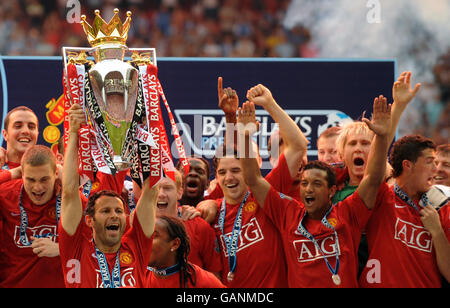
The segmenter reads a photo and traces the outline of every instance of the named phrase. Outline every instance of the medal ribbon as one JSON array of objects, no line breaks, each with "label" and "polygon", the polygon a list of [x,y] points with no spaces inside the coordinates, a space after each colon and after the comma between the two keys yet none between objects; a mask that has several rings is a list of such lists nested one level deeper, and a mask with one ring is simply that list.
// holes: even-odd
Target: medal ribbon
[{"label": "medal ribbon", "polygon": [[336,264],[335,268],[333,268],[317,242],[317,240],[305,228],[302,223],[306,215],[306,211],[301,219],[297,229],[298,232],[312,242],[324,258],[326,264],[329,270],[333,276],[338,274],[340,264],[339,255],[339,242],[337,233],[334,227],[328,222],[327,217],[333,208],[334,205],[332,205],[320,222],[326,227],[333,230],[336,240]]},{"label": "medal ribbon", "polygon": [[112,278],[109,271],[108,264],[105,256],[95,245],[95,251],[101,275],[104,288],[120,288],[121,284],[120,263],[119,258],[119,254],[120,248],[117,252],[115,264],[112,273]]},{"label": "medal ribbon", "polygon": [[234,223],[232,233],[230,236],[226,236],[224,231],[224,227],[226,211],[226,202],[225,198],[223,198],[219,216],[218,223],[220,230],[223,235],[228,252],[228,260],[230,272],[233,273],[235,272],[237,260],[237,252],[239,236],[242,225],[242,209],[247,200],[249,194],[248,190],[245,196],[239,207]]},{"label": "medal ribbon", "polygon": [[162,269],[156,269],[152,267],[147,267],[147,269],[151,271],[160,276],[170,276],[178,272],[179,272],[181,267],[179,263],[176,264],[170,267]]},{"label": "medal ribbon", "polygon": [[[394,191],[397,196],[404,202],[414,209],[420,214],[420,210],[419,208],[413,200],[399,187],[397,183],[395,183],[394,186]],[[426,194],[423,194],[421,198],[421,199],[423,206],[425,206],[429,203],[428,198]]]},{"label": "medal ribbon", "polygon": [[[23,192],[23,183],[20,190],[19,199],[20,221],[19,233],[20,235],[19,240],[22,245],[26,246],[30,246],[33,242],[30,242],[26,233],[28,226],[28,216],[23,206],[22,200]],[[57,228],[59,224],[59,219],[61,211],[61,196],[59,193],[56,198],[56,202],[55,206],[56,208],[56,212]],[[47,233],[43,235],[35,235],[36,238],[52,237],[56,237],[58,235],[51,233]]]}]

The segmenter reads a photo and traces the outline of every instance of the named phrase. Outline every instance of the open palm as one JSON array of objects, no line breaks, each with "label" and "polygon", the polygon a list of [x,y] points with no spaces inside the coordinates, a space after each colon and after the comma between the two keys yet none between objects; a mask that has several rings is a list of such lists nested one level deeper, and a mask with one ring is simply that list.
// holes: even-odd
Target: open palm
[{"label": "open palm", "polygon": [[387,104],[387,100],[384,96],[380,95],[380,96],[374,99],[372,119],[368,120],[367,118],[363,118],[363,120],[375,134],[381,136],[385,135],[389,133],[391,128],[391,105]]}]

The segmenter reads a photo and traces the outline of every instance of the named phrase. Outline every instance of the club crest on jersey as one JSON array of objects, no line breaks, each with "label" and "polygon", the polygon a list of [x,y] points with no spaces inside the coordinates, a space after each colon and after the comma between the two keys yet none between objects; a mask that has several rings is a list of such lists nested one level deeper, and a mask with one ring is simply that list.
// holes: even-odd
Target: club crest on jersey
[{"label": "club crest on jersey", "polygon": [[305,238],[300,240],[293,241],[293,246],[297,253],[297,262],[308,262],[324,258],[325,257],[335,257],[341,254],[339,245],[336,243],[336,239],[333,233],[328,236],[320,238],[316,238],[317,243],[319,247],[318,247],[311,241]]},{"label": "club crest on jersey", "polygon": [[398,240],[407,246],[421,251],[428,252],[432,252],[432,238],[430,233],[422,226],[418,226],[408,222],[402,220],[398,218],[395,225],[395,230],[394,239]]},{"label": "club crest on jersey", "polygon": [[333,228],[335,228],[338,222],[336,218],[329,218],[328,221]]},{"label": "club crest on jersey", "polygon": [[47,217],[51,219],[55,219],[56,221],[56,208],[54,207],[50,207],[47,211]]},{"label": "club crest on jersey", "polygon": [[134,260],[131,254],[127,252],[122,252],[119,257],[120,263],[124,265],[129,265],[133,263],[134,261]]},{"label": "club crest on jersey", "polygon": [[257,208],[257,204],[255,202],[249,201],[251,202],[247,202],[244,207],[244,211],[247,212],[254,212],[256,209]]}]

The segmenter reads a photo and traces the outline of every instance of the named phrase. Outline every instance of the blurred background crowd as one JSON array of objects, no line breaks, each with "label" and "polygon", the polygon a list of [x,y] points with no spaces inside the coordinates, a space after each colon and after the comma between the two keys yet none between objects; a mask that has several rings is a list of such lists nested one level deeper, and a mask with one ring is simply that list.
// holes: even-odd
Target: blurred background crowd
[{"label": "blurred background crowd", "polygon": [[[156,47],[158,57],[296,57],[367,58],[397,58],[399,72],[406,70],[412,71],[416,82],[422,82],[422,89],[403,117],[399,127],[399,136],[416,132],[433,139],[437,144],[448,143],[450,138],[450,37],[441,28],[448,28],[450,3],[446,0],[423,1],[439,14],[417,4],[419,0],[378,1],[381,6],[381,22],[376,26],[364,21],[366,13],[370,10],[369,1],[339,0],[335,1],[286,0],[81,0],[1,0],[0,5],[0,54],[10,56],[59,56],[62,46],[88,46],[83,30],[78,23],[69,23],[67,17],[79,5],[88,22],[92,22],[94,9],[101,8],[102,17],[107,21],[111,18],[115,7],[120,9],[122,18],[127,10],[133,11],[132,20],[127,43],[128,47]],[[394,35],[388,43],[387,27]],[[351,23],[351,19],[356,19],[358,24]],[[381,43],[386,50],[380,49]]]}]

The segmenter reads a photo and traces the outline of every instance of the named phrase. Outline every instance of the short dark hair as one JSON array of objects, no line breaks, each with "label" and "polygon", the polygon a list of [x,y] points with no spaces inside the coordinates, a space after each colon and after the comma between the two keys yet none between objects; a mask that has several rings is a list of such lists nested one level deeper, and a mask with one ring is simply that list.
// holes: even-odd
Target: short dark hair
[{"label": "short dark hair", "polygon": [[436,147],[433,141],[420,135],[407,135],[395,142],[391,150],[390,155],[390,162],[392,166],[393,170],[393,178],[399,177],[403,172],[403,168],[402,163],[405,159],[414,163],[422,154],[423,150],[427,149],[431,149],[435,150]]},{"label": "short dark hair", "polygon": [[117,197],[118,198],[122,201],[123,207],[126,204],[124,200],[121,195],[114,191],[108,190],[100,190],[91,195],[88,200],[85,211],[84,212],[86,216],[94,217],[95,211],[95,204],[96,200],[103,196]]},{"label": "short dark hair", "polygon": [[330,165],[326,163],[321,161],[315,160],[316,161],[311,161],[306,164],[304,168],[303,172],[307,170],[314,169],[319,169],[325,171],[326,171],[327,175],[326,180],[327,178],[328,187],[330,188],[335,185],[336,185],[336,177],[335,173],[333,169]]},{"label": "short dark hair", "polygon": [[[208,180],[210,178],[210,174],[211,172],[210,167],[210,163],[204,158],[200,156],[193,155],[187,157],[188,161],[191,159],[196,159],[200,160],[205,164],[207,176]],[[176,165],[176,169],[179,170],[182,175],[186,176],[186,174],[184,174],[183,168],[181,164],[181,160],[179,160]]]},{"label": "short dark hair", "polygon": [[37,116],[33,110],[25,106],[18,106],[9,111],[6,116],[4,120],[4,128],[7,132],[8,129],[10,118],[13,113],[19,111],[27,111],[32,113],[36,118],[37,122],[37,126],[39,127],[39,121]]},{"label": "short dark hair", "polygon": [[51,149],[45,146],[41,145],[33,145],[26,150],[23,155],[21,161],[21,165],[24,166],[28,164],[34,167],[38,166],[42,166],[46,164],[50,164],[54,172],[56,169],[56,158],[55,154],[51,150]]},{"label": "short dark hair", "polygon": [[224,158],[230,155],[232,155],[234,158],[239,159],[238,152],[236,144],[235,143],[231,149],[231,147],[227,147],[225,143],[224,143],[217,148],[215,154],[213,158],[213,163],[214,171],[216,172],[221,158]]}]

